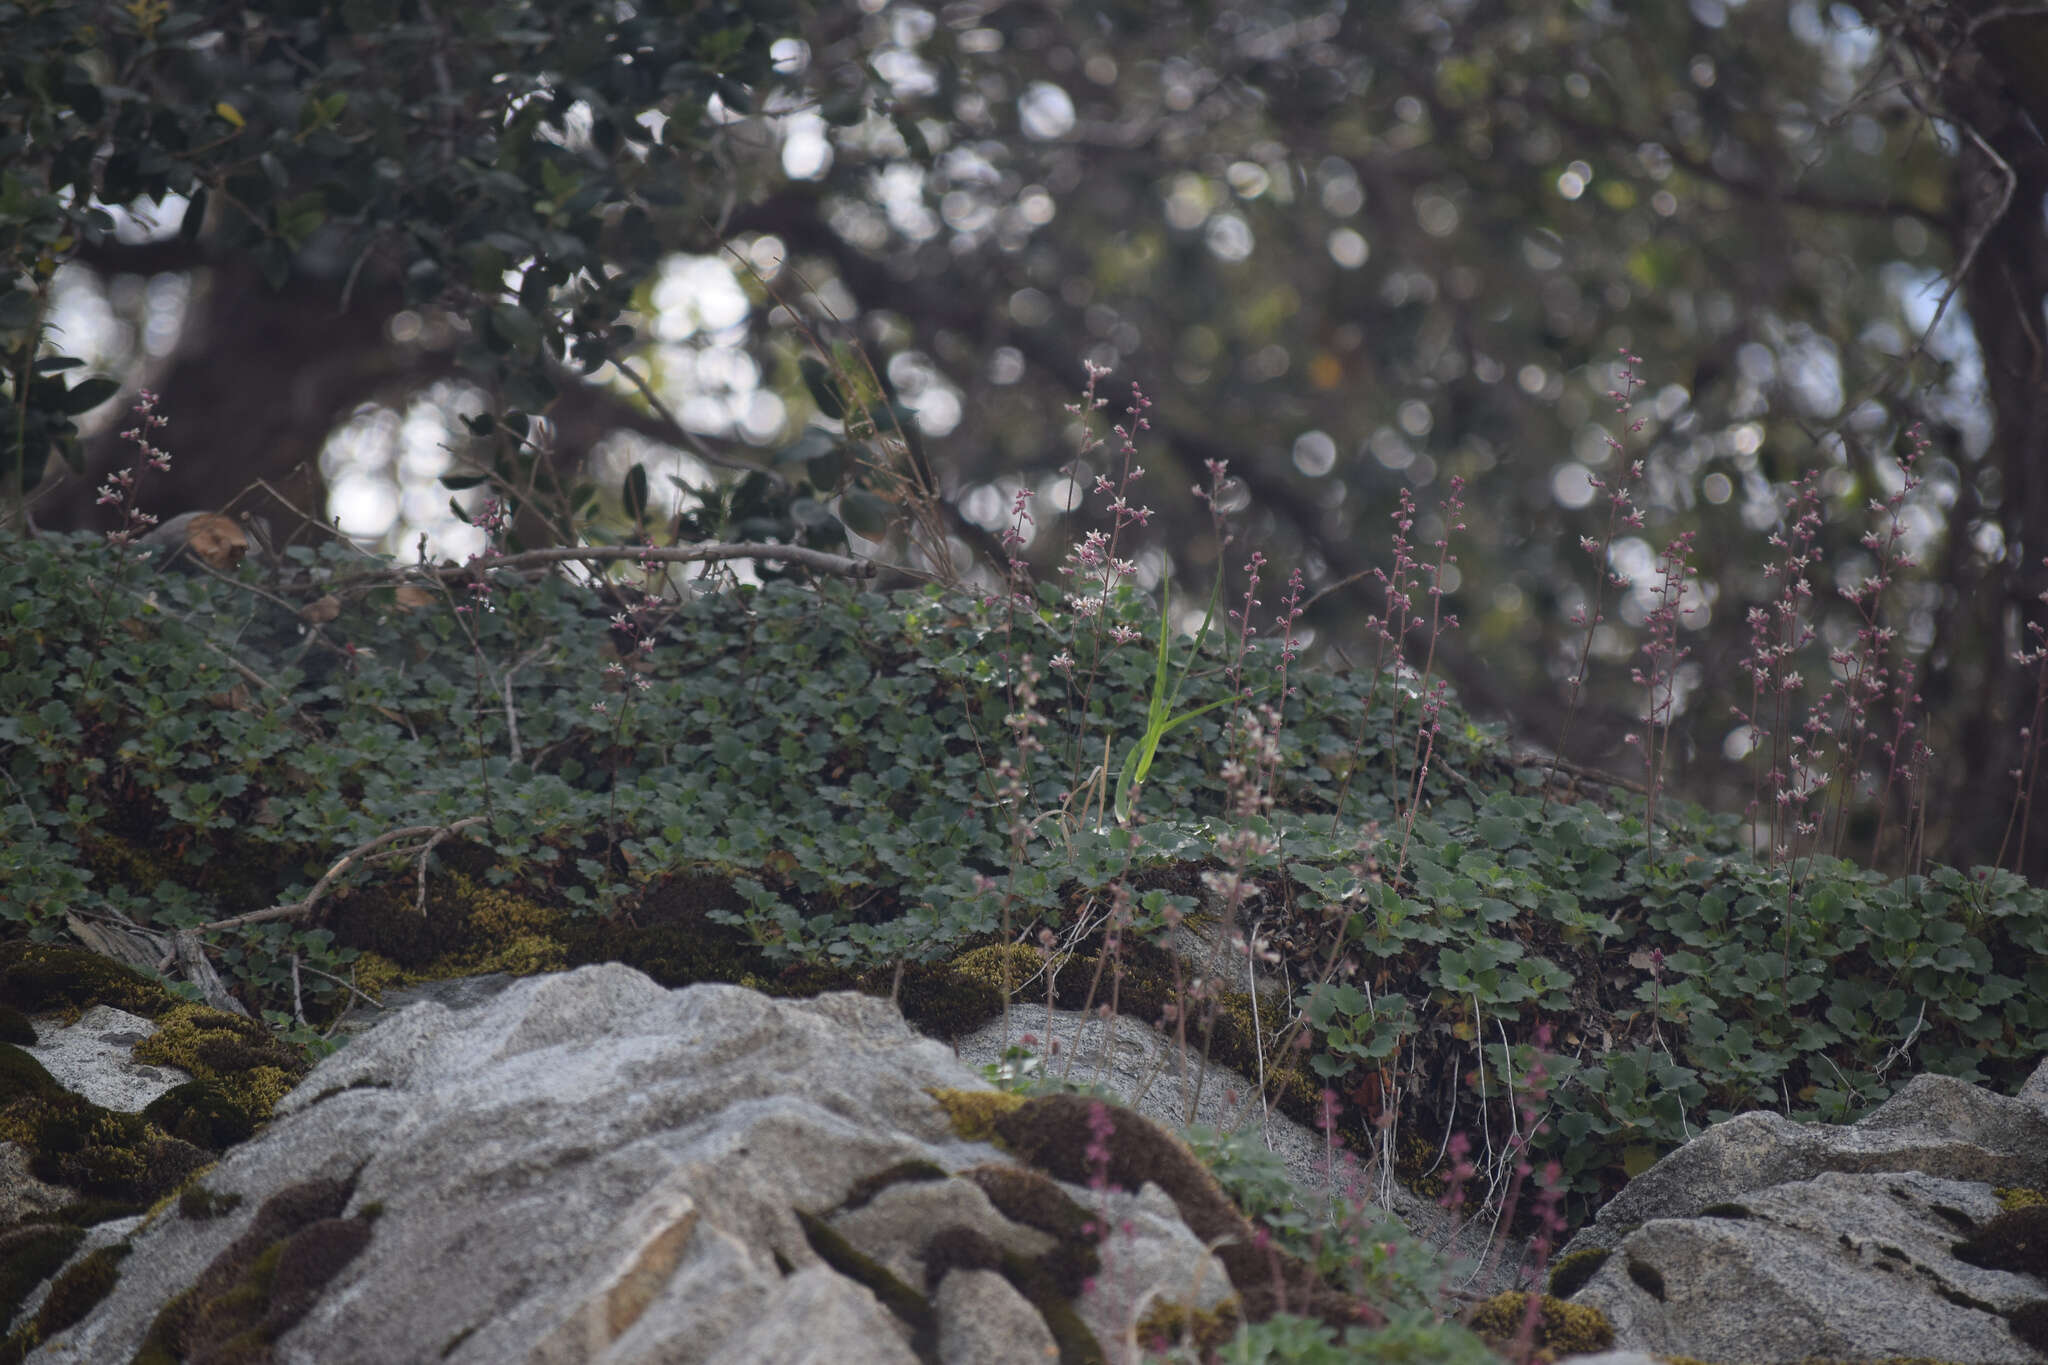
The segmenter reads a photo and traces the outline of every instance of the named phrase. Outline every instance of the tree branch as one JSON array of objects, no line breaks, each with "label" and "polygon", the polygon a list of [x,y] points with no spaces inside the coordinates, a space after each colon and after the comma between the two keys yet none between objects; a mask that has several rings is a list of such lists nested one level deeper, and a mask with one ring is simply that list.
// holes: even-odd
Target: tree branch
[{"label": "tree branch", "polygon": [[288,919],[302,919],[310,916],[336,880],[348,869],[402,839],[427,837],[429,842],[419,855],[423,860],[435,845],[449,837],[486,823],[487,816],[470,816],[442,825],[418,825],[391,830],[348,851],[329,868],[306,897],[299,901],[281,904],[200,925],[194,932],[205,932]]},{"label": "tree branch", "polygon": [[325,586],[331,591],[418,580],[422,573],[442,583],[467,582],[483,572],[505,569],[517,570],[564,563],[682,563],[761,559],[795,563],[824,572],[856,579],[872,579],[879,570],[875,563],[805,547],[768,543],[734,543],[670,547],[622,546],[580,546],[544,548],[504,555],[482,556],[461,565],[449,564],[431,568],[395,567],[335,580]]}]

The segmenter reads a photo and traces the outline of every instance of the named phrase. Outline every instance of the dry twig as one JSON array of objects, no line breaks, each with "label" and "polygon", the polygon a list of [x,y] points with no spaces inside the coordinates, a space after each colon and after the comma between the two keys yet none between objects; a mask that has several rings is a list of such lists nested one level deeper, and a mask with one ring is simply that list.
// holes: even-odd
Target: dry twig
[{"label": "dry twig", "polygon": [[[281,920],[308,918],[339,877],[351,867],[371,857],[417,856],[421,864],[421,906],[424,911],[424,873],[426,860],[434,847],[447,838],[486,823],[485,816],[470,816],[442,825],[417,825],[391,830],[348,851],[331,866],[305,898],[207,923],[198,928],[203,932]],[[390,845],[409,838],[424,838],[428,841],[416,854],[399,851],[384,852]]]}]

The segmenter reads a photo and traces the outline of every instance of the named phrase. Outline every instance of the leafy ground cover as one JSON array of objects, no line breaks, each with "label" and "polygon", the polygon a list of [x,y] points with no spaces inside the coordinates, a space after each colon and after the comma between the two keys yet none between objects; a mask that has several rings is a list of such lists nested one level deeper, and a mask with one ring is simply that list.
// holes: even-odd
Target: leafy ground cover
[{"label": "leafy ground cover", "polygon": [[[781,582],[665,600],[552,575],[499,576],[490,592],[409,590],[350,549],[298,550],[272,569],[251,560],[231,574],[178,571],[86,539],[0,540],[1,913],[6,937],[52,940],[75,919],[197,938],[243,1002],[311,1039],[382,959],[366,924],[472,919],[486,894],[512,919],[626,936],[682,894],[757,980],[798,988],[852,978],[900,985],[903,971],[1008,937],[1117,964],[1181,917],[1231,913],[1281,987],[1251,1039],[1299,1102],[1327,1086],[1353,1148],[1440,1175],[1451,1128],[1514,1132],[1512,1103],[1539,1062],[1549,1077],[1533,1150],[1554,1160],[1569,1220],[1715,1117],[1760,1106],[1830,1122],[1854,1118],[1923,1068],[2011,1089],[2048,1045],[2048,896],[2006,873],[1938,868],[1903,878],[1825,856],[1758,861],[1736,819],[1662,805],[1652,842],[1641,801],[1573,797],[1409,673],[1293,669],[1278,644],[1213,637],[1166,651],[1183,723],[1164,736],[1127,826],[1104,816],[1118,759],[1146,734],[1159,679],[1154,608],[1124,591],[1098,621],[943,592]],[[1248,751],[1241,708],[1216,706],[1247,689],[1272,712]],[[1223,999],[1189,1010],[1192,1030],[1242,1028]],[[1271,772],[1270,803],[1242,800],[1246,764]],[[1512,1148],[1495,1146],[1480,1179],[1503,1180]],[[1118,989],[1113,969],[1087,992],[1099,1005]],[[1145,642],[1112,650],[1106,629]]]}]

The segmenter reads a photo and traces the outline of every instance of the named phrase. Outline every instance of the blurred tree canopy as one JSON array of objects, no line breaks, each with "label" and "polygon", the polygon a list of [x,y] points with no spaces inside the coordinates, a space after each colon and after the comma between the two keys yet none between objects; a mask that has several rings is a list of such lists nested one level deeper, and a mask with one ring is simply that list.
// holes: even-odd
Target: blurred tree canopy
[{"label": "blurred tree canopy", "polygon": [[[1091,363],[1113,368],[1111,417],[1134,379],[1150,400],[1141,576],[1196,586],[1262,549],[1267,585],[1302,570],[1316,645],[1367,663],[1400,492],[1413,490],[1420,547],[1446,534],[1435,508],[1456,475],[1467,501],[1443,587],[1462,625],[1435,654],[1471,704],[1574,759],[1628,776],[1643,764],[1623,742],[1654,703],[1634,679],[1660,601],[1681,609],[1665,676],[1672,759],[1691,794],[1738,810],[1755,799],[1751,624],[1815,631],[1784,714],[1863,707],[1862,740],[1808,769],[1876,793],[1826,844],[1911,858],[1917,807],[1931,854],[2048,872],[2048,809],[2010,820],[2040,736],[2032,631],[2048,626],[2048,146],[2048,14],[1985,0],[1819,4],[1808,0],[1081,3],[492,3],[0,4],[1,472],[45,528],[100,525],[94,490],[122,462],[115,386],[159,389],[177,466],[143,485],[153,512],[229,506],[259,477],[264,497],[327,516],[336,432],[426,405],[463,419],[432,428],[460,470],[496,467],[627,533],[658,510],[673,534],[883,540],[887,558],[946,577],[993,551],[1020,488],[1039,492],[1031,554],[1047,574],[1093,511],[1060,476],[1077,449],[1071,404]],[[1817,509],[1797,627],[1776,616],[1775,533],[1796,551],[1799,500]],[[1227,459],[1238,543],[1225,550],[1187,488]],[[1659,555],[1688,531],[1697,584],[1666,590]],[[99,310],[116,339],[83,356],[65,324]],[[1890,563],[1874,637],[1856,586]],[[1915,735],[1933,758],[1911,789],[1894,783]],[[673,488],[645,475],[663,451],[686,455]],[[941,519],[904,526],[927,478]],[[1608,528],[1614,487],[1643,514]],[[404,501],[393,545],[431,512]]]}]

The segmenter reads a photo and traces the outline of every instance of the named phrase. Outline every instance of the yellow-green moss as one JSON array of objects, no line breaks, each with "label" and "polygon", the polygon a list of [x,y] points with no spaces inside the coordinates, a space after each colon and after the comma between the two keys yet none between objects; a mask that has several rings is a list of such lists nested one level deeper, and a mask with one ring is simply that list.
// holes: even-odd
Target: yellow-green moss
[{"label": "yellow-green moss", "polygon": [[[1592,1307],[1573,1304],[1551,1295],[1542,1295],[1531,1343],[1537,1353],[1531,1359],[1547,1362],[1569,1355],[1598,1352],[1612,1347],[1615,1332],[1605,1315]],[[1529,1295],[1523,1292],[1507,1291],[1489,1298],[1473,1312],[1468,1326],[1497,1350],[1516,1342],[1526,1317]]]},{"label": "yellow-green moss", "polygon": [[1396,1173],[1413,1192],[1435,1201],[1446,1194],[1449,1187],[1443,1176],[1429,1172],[1437,1162],[1440,1150],[1424,1136],[1410,1128],[1404,1127],[1398,1140],[1395,1161]]},{"label": "yellow-green moss", "polygon": [[1992,1191],[2005,1211],[2010,1212],[2022,1208],[2048,1204],[2048,1193],[2039,1189],[2024,1187],[1997,1187]]},{"label": "yellow-green moss", "polygon": [[1022,993],[1025,983],[1033,980],[1046,964],[1038,950],[1027,944],[1015,943],[998,943],[978,947],[953,958],[950,965],[957,973],[1000,991],[1007,989],[1015,1000]]},{"label": "yellow-green moss", "polygon": [[168,1011],[158,1021],[158,1031],[134,1047],[137,1060],[181,1068],[200,1080],[213,1082],[224,1097],[258,1123],[268,1120],[275,1105],[310,1069],[303,1056],[274,1037],[260,1022],[204,1006],[187,1004]]},{"label": "yellow-green moss", "polygon": [[356,989],[373,1000],[381,1000],[386,992],[399,986],[410,984],[419,978],[387,957],[372,951],[359,952],[352,964],[352,983]]},{"label": "yellow-green moss", "polygon": [[[437,899],[455,901],[464,930],[462,946],[437,958],[427,973],[436,977],[504,972],[513,975],[529,975],[562,970],[567,964],[567,953],[560,936],[569,914],[501,888],[490,886],[457,871],[446,873],[447,886]],[[429,915],[438,911],[430,904]]]},{"label": "yellow-green moss", "polygon": [[1175,1348],[1192,1349],[1198,1358],[1207,1359],[1236,1335],[1240,1322],[1237,1299],[1233,1296],[1208,1309],[1190,1308],[1171,1301],[1157,1300],[1136,1324],[1137,1341],[1148,1351],[1161,1352]]},{"label": "yellow-green moss", "polygon": [[973,1091],[953,1089],[935,1089],[927,1092],[945,1109],[955,1133],[963,1139],[970,1141],[989,1141],[994,1139],[996,1120],[1022,1106],[1026,1102],[1023,1096],[1003,1091]]},{"label": "yellow-green moss", "polygon": [[106,1110],[71,1092],[58,1091],[52,1094],[24,1096],[0,1106],[0,1139],[19,1143],[29,1154],[31,1171],[40,1179],[66,1185],[99,1199],[146,1202],[174,1188],[207,1162],[204,1151],[168,1135],[136,1115]]}]

